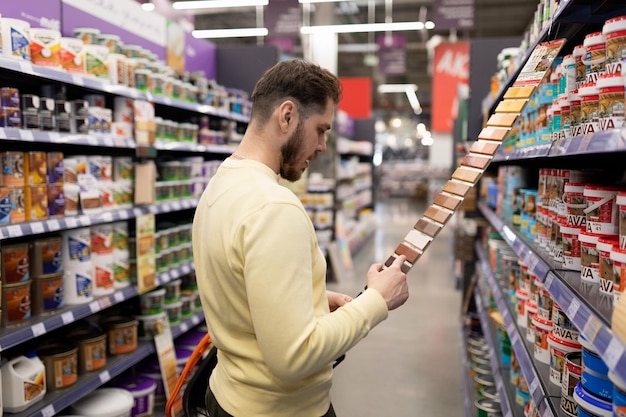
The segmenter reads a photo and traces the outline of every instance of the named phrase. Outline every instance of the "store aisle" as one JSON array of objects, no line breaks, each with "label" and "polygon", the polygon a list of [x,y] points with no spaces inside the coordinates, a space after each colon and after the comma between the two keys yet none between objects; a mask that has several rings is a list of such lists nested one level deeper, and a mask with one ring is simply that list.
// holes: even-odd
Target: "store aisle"
[{"label": "store aisle", "polygon": [[[408,275],[410,286],[410,297],[405,305],[390,313],[389,318],[370,333],[368,337],[347,354],[346,359],[335,371],[332,399],[338,417],[447,417],[464,415],[461,374],[460,291],[456,290],[453,272],[452,229],[448,225],[437,237]],[[372,262],[384,262],[425,210],[426,204],[407,199],[393,198],[378,203],[375,209],[378,227],[375,233],[353,257],[354,277],[327,284],[329,289],[357,295],[364,285],[366,272]]]}]

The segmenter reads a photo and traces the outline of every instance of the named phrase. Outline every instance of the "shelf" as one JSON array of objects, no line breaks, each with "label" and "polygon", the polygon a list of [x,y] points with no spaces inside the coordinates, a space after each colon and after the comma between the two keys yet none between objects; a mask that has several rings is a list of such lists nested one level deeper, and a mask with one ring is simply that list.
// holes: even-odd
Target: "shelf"
[{"label": "shelf", "polygon": [[[473,400],[474,400],[473,387],[473,382],[470,375],[470,365],[468,361],[466,349],[467,343],[464,331],[462,329],[461,333],[461,337],[463,341],[461,355],[461,367],[463,391],[465,417],[473,417],[475,416]],[[462,324],[460,328],[463,328]]]},{"label": "shelf", "polygon": [[129,138],[128,139],[114,138],[109,134],[92,133],[88,134],[74,134],[59,132],[10,128],[0,128],[0,141],[13,141],[57,144],[108,147],[135,149],[136,145],[134,140]]},{"label": "shelf", "polygon": [[544,371],[546,385],[542,380],[539,371],[535,365],[532,354],[525,342],[525,336],[522,336],[517,328],[515,316],[511,311],[506,298],[496,278],[491,270],[488,260],[486,258],[481,246],[478,242],[475,249],[480,261],[481,269],[503,319],[504,326],[509,336],[511,342],[511,346],[515,353],[522,372],[528,385],[530,394],[542,417],[559,417],[557,410],[559,409],[558,400],[556,405],[549,401],[550,393],[547,387],[549,374]]},{"label": "shelf", "polygon": [[[125,288],[120,289],[109,295],[99,297],[88,303],[64,307],[53,314],[38,316],[25,320],[23,324],[6,328],[0,331],[0,352],[20,344],[86,317],[140,295],[137,286],[132,285]],[[195,265],[191,262],[158,274],[157,285],[162,285],[189,273],[193,271]]]},{"label": "shelf", "polygon": [[171,141],[157,140],[154,147],[159,150],[172,151],[195,152],[202,153],[224,154],[228,155],[232,154],[236,150],[236,146],[232,145],[208,144],[205,145],[196,143]]},{"label": "shelf", "polygon": [[489,357],[490,363],[495,384],[500,399],[501,411],[503,417],[521,416],[515,408],[518,405],[512,399],[510,393],[506,388],[507,384],[504,381],[504,376],[509,374],[508,370],[503,369],[498,358],[498,350],[496,347],[492,329],[490,325],[491,320],[486,309],[483,305],[483,298],[480,290],[477,285],[474,289],[474,296],[476,304],[476,308],[479,315],[484,337],[488,345]]},{"label": "shelf", "polygon": [[[107,357],[107,365],[105,369],[79,376],[77,382],[71,386],[54,392],[48,393],[40,403],[35,404],[22,412],[10,415],[17,417],[50,417],[73,404],[78,400],[111,380],[150,355],[157,352],[152,341],[140,341],[136,350],[131,353]],[[191,328],[199,324],[204,318],[202,311],[195,313],[192,317],[185,320],[179,324],[171,327],[172,335],[175,338],[186,332]]]},{"label": "shelf", "polygon": [[0,226],[0,242],[5,239],[11,238],[15,238],[82,227],[125,220],[147,214],[161,214],[170,212],[195,208],[199,199],[188,199],[168,202],[164,202],[146,206],[107,210],[97,214],[85,214],[77,216],[51,219],[21,223],[10,225]]},{"label": "shelf", "polygon": [[479,209],[491,224],[537,277],[541,280],[553,299],[557,303],[580,332],[590,343],[610,369],[618,378],[626,379],[626,344],[615,336],[610,328],[610,314],[607,305],[600,296],[588,298],[584,296],[585,292],[579,292],[580,286],[573,283],[574,274],[560,270],[556,270],[549,262],[542,258],[540,251],[527,242],[511,227],[507,225],[492,211],[482,202],[478,202]]},{"label": "shelf", "polygon": [[580,135],[549,143],[521,149],[517,149],[509,152],[499,153],[494,156],[493,162],[514,161],[534,158],[545,157],[549,158],[556,157],[562,157],[609,153],[622,152],[626,152],[626,128],[620,128],[597,132],[593,134]]},{"label": "shelf", "polygon": [[60,69],[32,64],[30,61],[20,60],[0,57],[0,68],[2,68],[20,73],[37,77],[41,79],[55,81],[84,88],[131,98],[146,100],[154,103],[178,108],[246,123],[250,120],[248,117],[241,114],[229,112],[206,105],[195,103],[185,101],[141,91],[134,88],[111,84],[109,81],[81,74],[71,74]]}]

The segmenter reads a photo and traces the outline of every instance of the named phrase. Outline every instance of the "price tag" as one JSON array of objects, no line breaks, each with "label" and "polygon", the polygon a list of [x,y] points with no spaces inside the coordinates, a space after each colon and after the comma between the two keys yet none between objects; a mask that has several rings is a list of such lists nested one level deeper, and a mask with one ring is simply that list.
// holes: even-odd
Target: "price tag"
[{"label": "price tag", "polygon": [[31,330],[33,334],[34,337],[37,337],[42,335],[46,333],[46,331],[45,327],[43,323],[38,323],[31,326]]},{"label": "price tag", "polygon": [[178,201],[176,201],[172,203],[172,205],[175,211],[176,210],[181,210],[181,203]]},{"label": "price tag", "polygon": [[73,314],[70,310],[70,312],[66,312],[61,315],[62,321],[64,325],[66,325],[75,321],[75,319]]},{"label": "price tag", "polygon": [[530,384],[529,386],[529,390],[533,397],[537,396],[536,395],[536,392],[539,387],[539,382],[537,378],[534,378]]},{"label": "price tag", "polygon": [[87,215],[84,215],[80,217],[80,221],[81,225],[86,226],[90,226],[92,222],[92,218]]},{"label": "price tag", "polygon": [[34,139],[33,132],[30,130],[21,130],[20,133],[20,138],[24,141],[30,141],[30,142],[34,141]]},{"label": "price tag", "polygon": [[569,306],[567,307],[566,314],[569,319],[573,321],[574,319],[575,314],[576,314],[580,307],[580,302],[578,299],[574,298],[571,301]]},{"label": "price tag", "polygon": [[518,333],[516,332],[511,333],[513,334],[509,334],[509,335],[511,342],[512,345],[516,345],[520,342],[520,338]]},{"label": "price tag", "polygon": [[19,62],[19,66],[21,71],[28,74],[33,74],[34,72],[33,67],[31,62],[23,60]]},{"label": "price tag", "polygon": [[544,284],[545,288],[549,291],[550,291],[553,281],[554,277],[552,273],[549,273],[546,277]]},{"label": "price tag", "polygon": [[67,228],[69,229],[78,227],[78,223],[76,218],[74,217],[69,217],[65,219],[66,227]]},{"label": "price tag", "polygon": [[54,143],[59,142],[59,140],[60,136],[58,132],[49,132],[48,135],[49,141]]},{"label": "price tag", "polygon": [[188,331],[189,329],[187,323],[183,323],[180,325],[180,329],[182,333],[184,333]]},{"label": "price tag", "polygon": [[601,322],[594,316],[590,316],[585,324],[581,330],[585,338],[591,343],[595,342],[596,337],[600,330],[603,326]]},{"label": "price tag", "polygon": [[107,297],[99,299],[99,303],[102,310],[103,309],[110,307],[112,305],[111,300]]},{"label": "price tag", "polygon": [[168,97],[164,97],[163,99],[163,103],[169,106],[172,105],[173,101]]},{"label": "price tag", "polygon": [[110,374],[108,370],[105,370],[99,374],[99,378],[102,384],[103,384],[109,381],[111,378]]},{"label": "price tag", "polygon": [[123,292],[117,292],[114,294],[114,298],[117,303],[123,302],[125,298]]},{"label": "price tag", "polygon": [[56,413],[56,412],[53,404],[50,404],[41,409],[41,412],[42,417],[51,417],[57,414]]},{"label": "price tag", "polygon": [[163,212],[168,212],[172,211],[172,207],[170,203],[164,203],[162,207]]},{"label": "price tag", "polygon": [[97,138],[92,136],[88,136],[87,139],[88,144],[92,146],[98,146],[99,144],[99,142]]},{"label": "price tag", "polygon": [[95,313],[101,310],[100,305],[98,301],[94,301],[90,303],[89,306],[91,313]]},{"label": "price tag", "polygon": [[158,212],[158,207],[153,205],[151,205],[150,207],[149,205],[149,209],[148,207],[150,213],[155,214]]},{"label": "price tag", "polygon": [[119,212],[118,215],[121,220],[125,220],[128,219],[129,215],[129,212],[127,210],[123,210]]},{"label": "price tag", "polygon": [[6,133],[4,128],[0,128],[0,138],[6,139],[7,137],[6,138]]},{"label": "price tag", "polygon": [[84,86],[84,81],[83,77],[76,74],[72,74],[71,79],[72,77],[72,82],[76,85],[80,86]]},{"label": "price tag", "polygon": [[23,232],[21,227],[17,225],[12,225],[7,227],[8,235],[11,237],[18,237],[23,235]]},{"label": "price tag", "polygon": [[56,231],[61,229],[59,228],[61,228],[59,223],[58,220],[54,219],[53,220],[49,220],[47,223],[48,229],[51,231]]},{"label": "price tag", "polygon": [[30,223],[30,226],[32,234],[38,234],[46,232],[42,222],[32,222],[34,223]]},{"label": "price tag", "polygon": [[113,147],[114,145],[114,143],[112,137],[108,136],[106,136],[103,138],[103,142],[106,147]]},{"label": "price tag", "polygon": [[624,347],[614,336],[609,343],[602,358],[610,369],[616,369],[619,361],[624,355]]},{"label": "price tag", "polygon": [[106,212],[102,214],[102,220],[105,222],[109,222],[113,221],[113,217],[111,212]]},{"label": "price tag", "polygon": [[509,337],[513,334],[515,330],[515,326],[513,322],[511,322],[513,321],[509,322],[506,328],[509,335]]},{"label": "price tag", "polygon": [[195,325],[199,324],[200,322],[200,318],[198,316],[194,316],[191,318],[191,322]]}]

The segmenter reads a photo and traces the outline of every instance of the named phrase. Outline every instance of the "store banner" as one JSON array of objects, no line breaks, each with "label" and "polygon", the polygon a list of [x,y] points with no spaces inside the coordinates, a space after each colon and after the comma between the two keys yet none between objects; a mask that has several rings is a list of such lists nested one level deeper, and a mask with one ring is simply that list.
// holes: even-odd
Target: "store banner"
[{"label": "store banner", "polygon": [[167,30],[166,18],[156,13],[147,12],[142,9],[140,4],[132,0],[62,0],[62,32],[64,36],[73,36],[74,27],[94,27],[100,29],[104,33],[119,35],[125,44],[136,44],[153,51],[161,59],[166,60]]},{"label": "store banner", "polygon": [[193,37],[190,32],[185,32],[185,69],[188,71],[203,71],[208,79],[217,79],[217,65],[216,60],[217,52],[217,48],[215,44],[205,39],[198,39]]},{"label": "store banner", "polygon": [[61,4],[60,0],[43,0],[15,1],[4,0],[0,2],[0,16],[7,18],[13,18],[26,21],[34,28],[46,28],[56,30],[61,30]]},{"label": "store banner", "polygon": [[434,132],[445,133],[451,133],[453,129],[453,124],[458,108],[458,102],[457,97],[459,84],[467,84],[469,76],[469,42],[457,42],[455,43],[442,43],[436,47],[434,52],[433,73],[432,96],[431,129]]},{"label": "store banner", "polygon": [[433,14],[432,20],[435,24],[436,30],[467,29],[472,29],[474,26],[474,4],[475,0],[433,0],[432,8]]},{"label": "store banner", "polygon": [[406,39],[405,35],[388,33],[389,34],[379,35],[376,40],[379,47],[378,53],[379,63],[379,70],[382,75],[402,75],[406,74],[406,52],[405,47],[406,43]]},{"label": "store banner", "polygon": [[265,21],[269,32],[265,43],[278,47],[284,53],[290,53],[300,35],[300,27],[302,24],[302,13],[298,3],[291,0],[273,0],[265,7]]},{"label": "store banner", "polygon": [[175,71],[181,73],[185,71],[185,32],[182,26],[172,21],[167,21],[167,31],[166,64]]}]

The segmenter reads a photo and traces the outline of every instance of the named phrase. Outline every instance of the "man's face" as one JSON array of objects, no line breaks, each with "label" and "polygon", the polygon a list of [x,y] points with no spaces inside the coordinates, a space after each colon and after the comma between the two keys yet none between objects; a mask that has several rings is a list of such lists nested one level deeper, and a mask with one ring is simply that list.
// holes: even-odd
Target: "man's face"
[{"label": "man's face", "polygon": [[316,113],[304,120],[300,117],[296,129],[281,149],[282,157],[280,172],[281,177],[291,182],[294,182],[300,179],[303,173],[309,165],[308,161],[316,159],[318,153],[326,151],[326,133],[332,125],[334,105],[330,99],[324,112],[320,114]]}]

